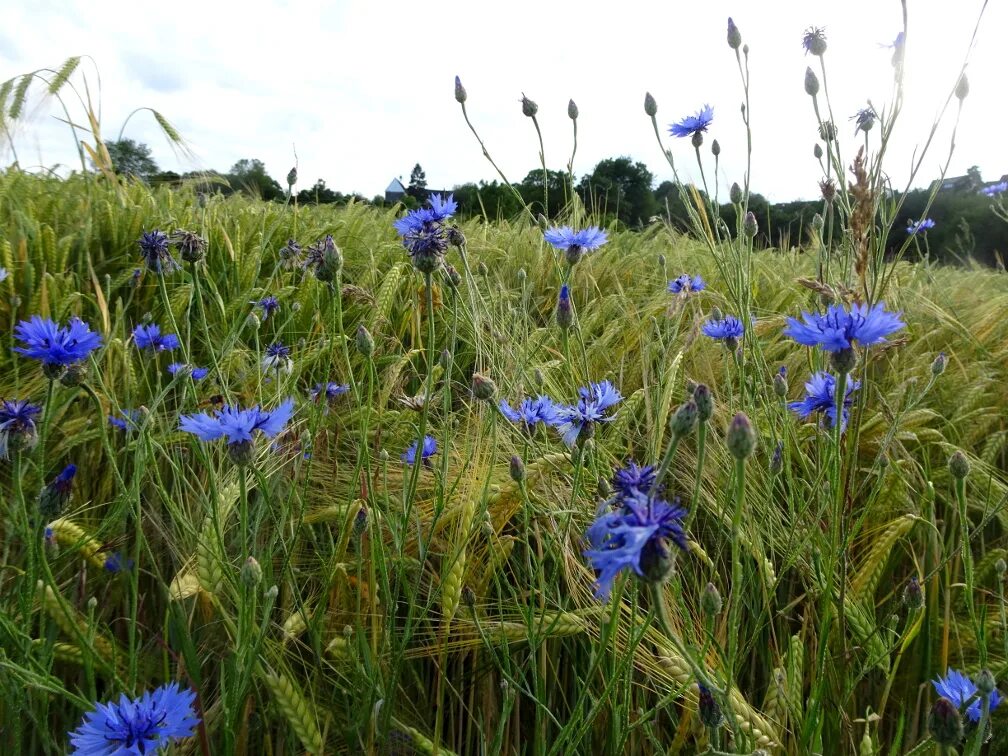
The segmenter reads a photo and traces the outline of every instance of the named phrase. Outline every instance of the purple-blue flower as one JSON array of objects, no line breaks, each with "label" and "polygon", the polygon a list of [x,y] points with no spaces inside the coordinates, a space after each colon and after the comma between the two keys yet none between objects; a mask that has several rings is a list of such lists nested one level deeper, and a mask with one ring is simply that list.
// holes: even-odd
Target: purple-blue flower
[{"label": "purple-blue flower", "polygon": [[192,366],[186,363],[178,362],[173,362],[167,366],[167,372],[173,376],[181,371],[188,372],[191,378],[195,381],[200,381],[206,377],[209,373],[209,368],[198,367]]},{"label": "purple-blue flower", "polygon": [[627,497],[632,496],[634,492],[640,492],[646,494],[650,494],[656,481],[656,470],[653,465],[639,466],[632,460],[622,468],[615,471],[612,482],[617,497]]},{"label": "purple-blue flower", "polygon": [[925,231],[935,227],[935,221],[930,218],[926,218],[916,221],[910,220],[906,229],[908,234],[914,235],[921,231]]},{"label": "purple-blue flower", "polygon": [[262,310],[263,316],[263,321],[267,320],[269,317],[280,309],[280,304],[278,300],[275,296],[269,295],[256,302],[256,306]]},{"label": "purple-blue flower", "polygon": [[279,374],[281,372],[289,374],[292,370],[293,366],[293,361],[290,356],[291,349],[278,341],[270,345],[265,351],[262,361],[262,367],[264,371],[273,371]]},{"label": "purple-blue flower", "polygon": [[137,348],[154,352],[171,351],[179,347],[179,341],[177,336],[173,334],[162,334],[159,326],[155,324],[141,325],[134,327],[133,334],[134,342]]},{"label": "purple-blue flower", "polygon": [[330,403],[347,392],[349,388],[347,384],[339,384],[331,381],[324,384],[317,384],[310,390],[309,395],[311,400],[316,403],[324,397],[327,403]]},{"label": "purple-blue flower", "polygon": [[557,423],[557,408],[554,402],[548,396],[540,395],[534,399],[526,398],[513,409],[507,401],[502,399],[499,403],[500,410],[507,419],[515,423],[522,423],[530,433],[534,431],[537,424],[541,423],[546,426],[551,426]]},{"label": "purple-blue flower", "polygon": [[856,131],[861,130],[868,133],[874,125],[876,120],[876,115],[873,109],[869,107],[861,109],[850,119],[855,121]]},{"label": "purple-blue flower", "polygon": [[41,408],[25,400],[15,400],[0,401],[0,458],[8,459],[10,451],[16,451],[32,448],[37,441],[37,431],[35,417],[41,412]]},{"label": "purple-blue flower", "polygon": [[435,193],[429,200],[430,207],[413,210],[393,222],[393,226],[402,238],[402,242],[417,269],[425,273],[431,273],[440,266],[443,256],[449,245],[448,229],[444,225],[444,221],[453,215],[458,207],[451,194],[446,199]]},{"label": "purple-blue flower", "polygon": [[980,192],[986,196],[993,197],[1008,191],[1008,181],[1004,181],[988,186],[981,189]]},{"label": "purple-blue flower", "polygon": [[280,433],[293,416],[294,402],[292,398],[288,398],[272,411],[263,411],[258,405],[248,409],[242,409],[228,405],[219,410],[215,410],[212,416],[204,413],[189,415],[185,415],[180,418],[179,429],[196,435],[201,441],[208,442],[224,437],[229,445],[253,441],[253,432],[257,431],[268,437],[273,437]]},{"label": "purple-blue flower", "polygon": [[575,248],[581,251],[592,251],[604,245],[608,240],[606,232],[596,226],[590,226],[576,231],[569,226],[562,226],[548,229],[543,234],[544,239],[556,249],[565,251]]},{"label": "purple-blue flower", "polygon": [[585,533],[591,547],[583,552],[596,572],[595,596],[603,601],[608,600],[614,580],[622,569],[628,568],[640,577],[652,582],[663,580],[670,566],[669,540],[684,549],[687,544],[683,526],[686,510],[680,506],[677,499],[671,503],[655,495],[633,488],[620,492],[617,498],[618,507],[616,511],[602,511]]},{"label": "purple-blue flower", "polygon": [[451,194],[444,198],[439,194],[434,194],[429,197],[430,210],[435,220],[443,221],[453,216],[459,206]]},{"label": "purple-blue flower", "polygon": [[108,419],[109,424],[125,432],[129,432],[137,429],[142,419],[142,414],[140,410],[134,409],[124,409],[120,411],[121,417],[110,415]]},{"label": "purple-blue flower", "polygon": [[[430,457],[437,453],[437,442],[433,437],[426,435],[423,440],[420,455],[420,462],[427,463]],[[418,442],[414,440],[401,456],[401,461],[408,465],[412,465],[416,463]]]},{"label": "purple-blue flower", "polygon": [[706,289],[706,284],[700,275],[690,276],[687,274],[683,274],[668,283],[668,291],[674,294],[678,294],[682,292],[698,292]]},{"label": "purple-blue flower", "polygon": [[[831,427],[835,427],[837,421],[835,400],[836,382],[835,376],[825,372],[815,372],[805,384],[806,395],[803,400],[789,403],[788,407],[800,417],[806,419],[816,412],[824,413],[829,420]],[[849,409],[853,403],[852,393],[860,388],[860,383],[847,374],[841,421],[841,430],[846,429],[849,417]]]},{"label": "purple-blue flower", "polygon": [[129,572],[134,567],[134,560],[131,558],[124,558],[121,552],[107,553],[103,566],[106,571],[115,574],[122,572]]},{"label": "purple-blue flower", "polygon": [[704,105],[702,109],[694,116],[687,116],[677,123],[669,125],[669,131],[672,136],[679,137],[686,137],[701,133],[706,132],[713,119],[713,111],[712,107],[708,105]]},{"label": "purple-blue flower", "polygon": [[703,324],[702,329],[703,333],[712,339],[725,341],[730,347],[743,337],[745,329],[742,323],[737,317],[729,315],[719,319],[712,318],[708,320]]},{"label": "purple-blue flower", "polygon": [[[948,668],[944,678],[940,677],[932,682],[937,694],[951,701],[959,710],[977,693],[977,686],[971,679],[957,670]],[[966,709],[966,715],[973,723],[979,723],[982,711],[982,696],[978,696]],[[989,710],[992,711],[999,705],[1001,698],[999,691],[995,689],[989,695]]]},{"label": "purple-blue flower", "polygon": [[829,352],[837,352],[852,348],[855,343],[865,346],[885,342],[888,335],[905,327],[905,323],[900,318],[901,313],[891,313],[886,311],[882,302],[870,307],[862,304],[853,304],[848,313],[842,305],[831,305],[824,315],[802,312],[803,323],[789,316],[783,334],[803,345],[811,347],[818,346]]},{"label": "purple-blue flower", "polygon": [[622,399],[622,395],[607,379],[599,383],[590,383],[588,387],[581,387],[578,391],[580,397],[576,404],[571,406],[557,406],[556,411],[556,426],[566,446],[573,447],[579,440],[585,440],[593,435],[596,423],[612,421],[613,417],[607,414],[607,410]]},{"label": "purple-blue flower", "polygon": [[172,273],[182,268],[170,253],[168,236],[160,230],[154,230],[149,232],[144,232],[138,243],[140,247],[142,258],[147,268],[159,274],[166,273]]},{"label": "purple-blue flower", "polygon": [[15,336],[24,343],[25,347],[14,347],[14,351],[27,357],[41,361],[44,366],[66,366],[86,360],[90,353],[101,346],[102,340],[100,335],[91,331],[88,325],[76,317],[72,317],[67,327],[62,327],[52,320],[35,315],[28,321],[21,321],[15,328]]},{"label": "purple-blue flower", "polygon": [[200,721],[194,710],[195,690],[180,688],[176,681],[144,693],[140,698],[130,699],[123,693],[118,702],[100,703],[87,713],[78,728],[69,734],[72,747],[71,756],[140,756],[154,754],[167,747],[171,741],[192,736]]},{"label": "purple-blue flower", "polygon": [[68,464],[56,477],[43,488],[38,497],[38,510],[45,519],[51,520],[59,516],[67,504],[71,496],[73,482],[77,469],[76,465]]}]

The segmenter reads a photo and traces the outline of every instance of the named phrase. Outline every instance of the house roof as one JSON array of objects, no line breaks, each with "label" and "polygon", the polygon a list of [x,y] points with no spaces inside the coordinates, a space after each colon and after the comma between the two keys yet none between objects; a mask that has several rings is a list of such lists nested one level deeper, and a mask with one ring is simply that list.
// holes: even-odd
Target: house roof
[{"label": "house roof", "polygon": [[394,178],[387,187],[385,191],[389,193],[406,193],[406,188],[398,178]]}]

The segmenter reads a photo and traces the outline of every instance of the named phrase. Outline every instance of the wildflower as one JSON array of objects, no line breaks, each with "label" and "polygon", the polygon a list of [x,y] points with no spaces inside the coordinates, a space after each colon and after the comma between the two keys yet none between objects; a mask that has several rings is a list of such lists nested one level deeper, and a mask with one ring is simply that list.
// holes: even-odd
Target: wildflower
[{"label": "wildflower", "polygon": [[727,42],[730,48],[737,51],[742,43],[742,37],[738,28],[731,17],[729,17],[727,27]]},{"label": "wildflower", "polygon": [[129,572],[134,567],[134,560],[130,558],[124,558],[121,552],[115,552],[107,555],[103,564],[104,569],[108,572],[115,574],[122,572]]},{"label": "wildflower", "polygon": [[888,45],[889,48],[893,50],[891,61],[892,67],[897,68],[902,65],[905,49],[905,32],[901,31],[896,36],[892,44]]},{"label": "wildflower", "polygon": [[276,313],[280,308],[280,304],[278,300],[275,296],[269,295],[255,303],[258,308],[262,310],[262,320],[264,321],[268,319],[270,315]]},{"label": "wildflower", "polygon": [[921,231],[925,231],[935,227],[935,222],[930,218],[924,218],[917,221],[910,220],[906,230],[909,235],[914,235]]},{"label": "wildflower", "polygon": [[697,423],[699,411],[696,402],[690,399],[678,407],[672,416],[670,422],[670,430],[674,438],[680,438],[686,435],[693,430]]},{"label": "wildflower", "polygon": [[284,247],[279,250],[280,266],[286,269],[290,269],[301,266],[303,253],[301,246],[293,239],[289,239]]},{"label": "wildflower", "polygon": [[490,377],[478,372],[473,372],[471,387],[474,397],[481,401],[487,401],[491,400],[496,392],[496,385]]},{"label": "wildflower", "polygon": [[714,408],[714,403],[713,396],[708,386],[704,384],[699,384],[694,388],[693,395],[693,400],[697,407],[697,413],[698,421],[702,423],[708,421],[712,416]]},{"label": "wildflower", "polygon": [[821,122],[818,129],[819,137],[823,142],[830,142],[835,140],[837,135],[837,129],[831,120],[826,120]]},{"label": "wildflower", "polygon": [[698,710],[699,718],[704,725],[709,728],[716,728],[720,727],[724,720],[723,712],[708,688],[702,684],[698,684]]},{"label": "wildflower", "polygon": [[751,239],[756,236],[758,229],[758,223],[755,215],[752,211],[748,211],[744,217],[743,226],[743,232],[747,237]]},{"label": "wildflower", "polygon": [[0,401],[0,457],[8,460],[11,451],[16,452],[33,448],[37,442],[38,436],[35,420],[35,416],[41,412],[41,407],[24,400],[15,400]]},{"label": "wildflower", "polygon": [[804,89],[808,95],[814,98],[818,94],[820,87],[819,81],[814,71],[809,67],[807,67],[804,79]]},{"label": "wildflower", "polygon": [[706,132],[713,119],[713,111],[710,105],[705,105],[695,116],[687,116],[677,123],[669,125],[669,131],[672,136],[681,137],[694,136]]},{"label": "wildflower", "polygon": [[736,205],[741,203],[743,199],[743,190],[737,182],[733,182],[729,191],[729,198],[731,203]]},{"label": "wildflower", "polygon": [[788,392],[787,371],[786,366],[781,366],[777,374],[774,375],[773,380],[773,388],[775,395],[779,398],[785,398]]},{"label": "wildflower", "polygon": [[644,109],[647,116],[654,117],[657,111],[657,106],[655,98],[651,94],[650,92],[646,92],[644,103]]},{"label": "wildflower", "polygon": [[521,483],[524,479],[525,475],[525,467],[521,458],[513,454],[509,462],[509,473],[512,480],[517,483]]},{"label": "wildflower", "polygon": [[573,99],[570,99],[568,105],[568,115],[571,120],[576,120],[579,115],[579,111],[577,106]]},{"label": "wildflower", "polygon": [[241,465],[247,464],[251,461],[253,448],[253,434],[257,431],[269,438],[276,436],[284,429],[290,420],[294,409],[294,400],[289,398],[272,411],[262,411],[258,405],[246,410],[228,405],[210,415],[204,414],[185,415],[180,418],[179,429],[196,435],[201,441],[208,442],[224,437],[227,441],[229,454],[235,463]]},{"label": "wildflower", "polygon": [[820,180],[819,185],[822,197],[828,203],[832,203],[835,198],[837,190],[837,186],[833,180],[828,178]]},{"label": "wildflower", "polygon": [[429,200],[429,207],[412,210],[403,217],[393,222],[393,226],[402,238],[402,242],[417,270],[427,274],[432,273],[440,267],[449,243],[448,233],[443,222],[454,214],[458,206],[451,194],[444,198],[439,194],[433,194]]},{"label": "wildflower", "polygon": [[568,284],[563,284],[559,293],[556,311],[556,320],[559,327],[564,330],[568,330],[573,325],[573,311]]},{"label": "wildflower", "polygon": [[139,410],[135,409],[124,409],[119,411],[122,417],[117,417],[113,415],[108,416],[108,420],[109,424],[125,432],[129,432],[138,429],[140,423],[143,417],[143,413]]},{"label": "wildflower", "polygon": [[[831,374],[824,372],[815,372],[805,385],[806,396],[803,400],[789,403],[788,407],[804,420],[816,412],[824,413],[830,422],[830,427],[835,427],[837,422],[836,411],[836,378]],[[861,383],[845,375],[846,382],[841,421],[841,430],[846,428],[849,417],[849,409],[853,403],[852,393],[860,388]]]},{"label": "wildflower", "polygon": [[171,242],[179,249],[182,259],[186,262],[195,263],[202,259],[205,253],[207,246],[207,240],[194,233],[183,230],[176,230],[171,237]]},{"label": "wildflower", "polygon": [[954,452],[949,458],[948,465],[950,472],[956,480],[962,480],[969,476],[971,465],[967,457],[963,451],[960,449]]},{"label": "wildflower", "polygon": [[824,29],[817,27],[809,27],[804,33],[802,41],[802,45],[806,51],[806,54],[810,53],[816,56],[823,56],[827,48],[827,43]]},{"label": "wildflower", "polygon": [[262,368],[265,372],[274,371],[279,377],[279,373],[290,374],[293,368],[293,361],[290,356],[291,349],[278,341],[267,347],[261,362]]},{"label": "wildflower", "polygon": [[189,374],[194,381],[200,381],[206,377],[209,373],[209,368],[197,367],[185,363],[177,362],[167,365],[167,372],[173,376],[180,372]]},{"label": "wildflower", "polygon": [[[638,466],[635,461],[631,460],[623,468],[616,470],[613,477],[612,486],[618,497],[627,497],[632,496],[634,492],[651,493],[656,483],[656,468],[652,465]],[[659,492],[656,488],[655,493]]]},{"label": "wildflower", "polygon": [[[960,710],[973,696],[979,692],[976,684],[965,675],[949,667],[945,677],[936,679],[932,683],[938,695],[949,700]],[[1001,699],[999,691],[994,688],[985,694],[981,693],[967,708],[965,712],[967,718],[974,723],[978,723],[980,719],[982,706],[982,697],[987,699],[991,711],[997,707]]]},{"label": "wildflower", "polygon": [[988,186],[981,189],[980,192],[986,196],[993,197],[1008,191],[1008,181],[1004,181]]},{"label": "wildflower", "polygon": [[701,276],[697,275],[691,277],[687,274],[683,274],[668,283],[668,291],[673,294],[696,292],[702,291],[707,287]]},{"label": "wildflower", "polygon": [[579,388],[579,400],[575,405],[557,407],[557,427],[565,444],[572,448],[576,443],[582,443],[593,435],[596,423],[612,421],[613,417],[607,416],[606,411],[622,399],[620,392],[607,380],[597,383],[592,383],[587,387]]},{"label": "wildflower", "polygon": [[671,554],[668,547],[669,540],[684,549],[687,544],[682,525],[686,512],[675,498],[671,503],[654,494],[635,489],[621,492],[617,499],[618,508],[614,511],[603,511],[589,527],[585,535],[591,547],[583,552],[597,573],[594,595],[601,600],[607,601],[615,578],[625,567],[630,569],[637,575],[648,582],[659,582],[665,578],[671,568]]},{"label": "wildflower", "polygon": [[325,283],[331,283],[342,268],[343,261],[342,254],[331,235],[328,235],[315,244],[310,246],[304,259],[301,264],[306,270],[311,269],[317,279]]},{"label": "wildflower", "polygon": [[173,334],[162,334],[159,326],[155,324],[141,325],[135,327],[133,331],[134,342],[139,349],[146,349],[152,352],[171,351],[179,347],[179,341],[177,336]]},{"label": "wildflower", "polygon": [[375,344],[372,335],[362,322],[358,327],[355,337],[355,345],[359,353],[366,357],[370,357],[373,353]]},{"label": "wildflower", "polygon": [[310,400],[316,403],[324,397],[328,405],[347,392],[349,388],[347,384],[339,384],[330,381],[324,384],[320,383],[315,385],[309,392]]},{"label": "wildflower", "polygon": [[34,314],[29,321],[21,321],[15,328],[15,336],[24,343],[25,347],[13,347],[14,351],[25,356],[42,362],[43,370],[47,377],[54,379],[64,372],[65,367],[85,360],[93,351],[101,346],[102,340],[100,335],[91,331],[88,325],[76,317],[72,317],[67,327],[62,327],[48,318],[44,319]]},{"label": "wildflower", "polygon": [[461,104],[465,104],[467,97],[467,93],[460,80],[459,76],[455,76],[455,86],[454,95],[457,102]]},{"label": "wildflower", "polygon": [[181,690],[176,681],[145,693],[140,698],[131,700],[122,694],[118,702],[96,704],[95,708],[85,714],[83,721],[69,736],[73,749],[71,756],[106,756],[155,753],[167,746],[171,741],[192,736],[200,720],[193,711],[196,693],[190,689]]},{"label": "wildflower", "polygon": [[571,265],[577,264],[583,253],[596,250],[608,241],[606,232],[595,226],[591,226],[577,231],[568,226],[548,228],[543,235],[545,240],[556,249],[564,251],[567,262]]},{"label": "wildflower", "polygon": [[744,334],[745,328],[739,319],[730,315],[723,318],[712,318],[706,321],[702,327],[703,333],[712,339],[724,341],[729,350],[734,351]]},{"label": "wildflower", "polygon": [[72,490],[72,485],[77,469],[74,464],[68,464],[54,479],[41,490],[38,499],[38,509],[44,520],[52,520],[60,516],[70,499]]},{"label": "wildflower", "polygon": [[875,123],[876,115],[873,109],[870,107],[861,109],[850,119],[856,121],[856,130],[860,130],[866,133],[872,129]]},{"label": "wildflower", "polygon": [[902,596],[903,602],[911,612],[915,612],[924,606],[924,597],[923,590],[916,576],[911,576],[904,589]]},{"label": "wildflower", "polygon": [[939,697],[932,706],[928,718],[928,730],[935,742],[941,746],[957,746],[964,736],[964,730],[961,716],[955,704],[947,698]]},{"label": "wildflower", "polygon": [[158,274],[172,273],[182,268],[170,253],[168,236],[160,230],[154,230],[149,232],[144,232],[138,243],[140,247],[142,258],[147,268]]},{"label": "wildflower", "polygon": [[443,221],[453,216],[458,209],[458,205],[451,194],[443,198],[441,194],[432,194],[428,201],[435,220],[444,222]]},{"label": "wildflower", "polygon": [[888,335],[905,327],[905,323],[900,318],[901,313],[890,313],[885,310],[884,303],[880,302],[872,306],[857,304],[852,305],[848,313],[842,305],[831,305],[824,315],[802,312],[803,323],[789,317],[783,333],[802,345],[811,347],[818,346],[827,351],[835,353],[853,348],[855,342],[865,347],[885,342]]},{"label": "wildflower", "polygon": [[558,420],[557,407],[550,397],[541,395],[534,399],[526,398],[513,409],[506,400],[500,400],[498,406],[502,414],[513,423],[520,423],[524,425],[524,430],[531,436],[539,423],[548,427],[556,424]]},{"label": "wildflower", "polygon": [[536,115],[538,108],[537,104],[526,96],[523,93],[521,102],[523,115],[530,118]]},{"label": "wildflower", "polygon": [[726,446],[730,454],[738,460],[742,461],[754,452],[757,441],[756,432],[748,418],[745,414],[740,412],[735,415],[730,424],[726,434]]},{"label": "wildflower", "polygon": [[[429,464],[428,460],[432,456],[437,453],[437,440],[427,434],[422,441],[422,446],[420,450],[420,461],[424,464]],[[414,465],[417,460],[418,441],[414,441],[404,452],[401,456],[401,461],[408,465]]]}]

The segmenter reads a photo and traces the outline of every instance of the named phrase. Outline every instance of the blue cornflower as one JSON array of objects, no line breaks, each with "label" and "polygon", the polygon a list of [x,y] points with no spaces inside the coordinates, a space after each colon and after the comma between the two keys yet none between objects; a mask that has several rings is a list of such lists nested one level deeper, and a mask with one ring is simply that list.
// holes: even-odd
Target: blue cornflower
[{"label": "blue cornflower", "polygon": [[555,315],[558,326],[564,330],[568,330],[573,324],[573,307],[571,299],[569,286],[565,283],[561,287],[558,297]]},{"label": "blue cornflower", "polygon": [[[423,440],[420,454],[421,458],[421,463],[427,464],[430,457],[437,453],[437,442],[433,437],[426,435]],[[414,441],[401,456],[401,460],[408,465],[414,465],[416,461],[418,442]]]},{"label": "blue cornflower", "polygon": [[809,27],[805,32],[802,39],[802,44],[807,54],[810,53],[817,56],[822,56],[827,49],[827,43],[824,29],[819,27]]},{"label": "blue cornflower", "polygon": [[702,329],[703,333],[712,339],[724,341],[728,348],[734,350],[738,344],[738,340],[743,337],[745,329],[743,324],[737,317],[728,315],[720,319],[711,318],[703,324]]},{"label": "blue cornflower", "polygon": [[516,423],[522,423],[530,435],[534,432],[538,423],[548,426],[556,425],[557,419],[557,408],[552,399],[542,394],[535,399],[526,398],[513,409],[506,400],[501,400],[498,405],[502,414],[510,421]]},{"label": "blue cornflower", "polygon": [[[986,196],[992,197],[1008,191],[1008,181],[1003,181],[983,188],[979,191]],[[1,277],[0,281],[4,280]]]},{"label": "blue cornflower", "polygon": [[109,424],[123,431],[128,432],[135,430],[138,428],[143,416],[142,411],[135,409],[124,409],[120,411],[122,418],[111,415],[108,418]]},{"label": "blue cornflower", "polygon": [[909,220],[907,230],[907,234],[914,235],[921,231],[925,231],[935,227],[935,221],[930,218],[924,218],[917,221]]},{"label": "blue cornflower", "polygon": [[38,437],[35,418],[41,411],[40,407],[25,400],[15,400],[0,401],[0,457],[8,460],[10,451],[18,451],[34,447]]},{"label": "blue cornflower", "polygon": [[669,131],[672,136],[679,137],[695,136],[706,132],[713,119],[713,109],[710,105],[705,105],[695,116],[687,116],[677,123],[669,125]]},{"label": "blue cornflower", "polygon": [[579,400],[575,405],[557,407],[557,418],[555,423],[565,444],[570,447],[593,436],[596,423],[612,421],[613,417],[607,415],[606,411],[622,399],[622,394],[606,379],[599,383],[590,383],[588,387],[579,388]]},{"label": "blue cornflower", "polygon": [[200,721],[194,710],[195,691],[188,689],[182,690],[176,681],[145,693],[140,698],[131,700],[122,694],[119,701],[96,705],[94,709],[86,713],[82,722],[77,729],[69,734],[73,750],[70,756],[139,756],[156,753],[168,746],[171,741],[192,736]]},{"label": "blue cornflower", "polygon": [[179,429],[196,435],[200,440],[207,442],[225,437],[229,445],[252,442],[254,431],[259,431],[267,437],[273,437],[280,433],[292,417],[295,401],[289,397],[274,410],[268,412],[260,409],[258,405],[249,409],[242,409],[228,405],[219,410],[215,410],[212,416],[203,413],[181,416]]},{"label": "blue cornflower", "polygon": [[172,273],[182,268],[170,253],[168,236],[160,230],[154,230],[149,232],[144,232],[139,242],[143,261],[148,268],[159,274],[164,273]]},{"label": "blue cornflower", "polygon": [[591,548],[583,551],[597,573],[595,588],[595,596],[604,602],[609,597],[613,582],[621,570],[628,567],[637,575],[650,582],[661,582],[672,566],[667,542],[671,541],[682,548],[686,547],[686,539],[682,524],[687,511],[679,505],[678,498],[671,502],[632,488],[618,498],[619,508],[615,511],[603,511],[587,530],[586,536]]},{"label": "blue cornflower", "polygon": [[683,274],[668,283],[668,291],[674,294],[678,294],[682,292],[698,292],[706,289],[706,284],[700,275],[696,275],[691,277],[687,274]]},{"label": "blue cornflower", "polygon": [[[788,407],[802,418],[806,419],[816,412],[824,413],[829,420],[831,428],[836,426],[836,378],[831,374],[824,372],[815,372],[805,385],[806,396],[803,400],[789,403]],[[847,375],[842,412],[841,425],[842,430],[846,428],[849,417],[849,409],[853,403],[852,393],[860,388],[860,382]]]},{"label": "blue cornflower", "polygon": [[155,324],[141,325],[135,327],[133,331],[134,342],[139,349],[146,349],[152,352],[171,351],[179,347],[179,341],[177,336],[173,334],[162,334],[159,326]]},{"label": "blue cornflower", "polygon": [[449,244],[449,234],[443,222],[453,215],[458,207],[451,194],[446,199],[436,194],[429,199],[430,207],[415,209],[393,222],[393,226],[402,238],[402,242],[417,269],[425,273],[431,273],[439,268]]},{"label": "blue cornflower", "polygon": [[277,312],[280,308],[280,304],[278,300],[275,296],[269,295],[259,300],[255,305],[263,311],[263,321],[267,320],[271,314]]},{"label": "blue cornflower", "polygon": [[134,567],[134,560],[131,558],[124,558],[121,552],[116,552],[107,554],[103,564],[104,569],[109,572],[115,574],[122,572],[129,572]]},{"label": "blue cornflower", "polygon": [[[961,672],[948,667],[945,677],[936,679],[932,683],[937,693],[950,701],[960,710],[977,692],[977,685]],[[982,711],[982,696],[978,696],[967,708],[965,713],[968,719],[975,723],[979,722]],[[1000,703],[1001,697],[998,690],[994,689],[989,695],[989,710],[993,711]]]},{"label": "blue cornflower", "polygon": [[68,464],[54,479],[43,488],[38,497],[38,509],[43,518],[47,520],[52,520],[60,516],[71,496],[73,480],[76,474],[77,468],[75,464]]},{"label": "blue cornflower", "polygon": [[50,377],[59,377],[65,367],[85,360],[90,353],[101,346],[102,340],[100,335],[91,331],[88,325],[76,317],[72,317],[66,327],[62,327],[52,320],[34,314],[29,321],[21,321],[15,328],[15,336],[27,345],[23,347],[14,347],[14,351],[27,357],[41,361],[43,365],[43,371]]},{"label": "blue cornflower", "polygon": [[348,384],[339,384],[331,381],[324,384],[317,384],[310,390],[309,395],[312,401],[317,403],[320,399],[324,398],[328,404],[333,402],[339,397],[346,393],[349,389]]},{"label": "blue cornflower", "polygon": [[876,115],[873,109],[871,107],[861,109],[850,119],[855,121],[856,129],[866,132],[870,131],[874,125],[876,120]]},{"label": "blue cornflower", "polygon": [[612,484],[617,497],[629,497],[638,492],[646,495],[650,493],[656,481],[656,470],[653,465],[639,466],[632,460],[624,467],[614,473]]},{"label": "blue cornflower", "polygon": [[592,226],[576,231],[569,226],[549,228],[543,234],[544,239],[556,249],[566,251],[574,246],[583,251],[592,251],[604,245],[608,240],[606,232],[596,226]]},{"label": "blue cornflower", "polygon": [[264,371],[271,371],[288,374],[292,371],[293,365],[293,361],[290,356],[291,349],[278,341],[270,345],[266,350],[262,359],[262,367]]},{"label": "blue cornflower", "polygon": [[901,313],[889,313],[884,308],[884,303],[878,303],[871,307],[861,304],[852,305],[849,313],[839,304],[830,306],[825,315],[802,312],[803,323],[789,316],[783,333],[802,345],[811,347],[818,346],[829,352],[838,352],[852,348],[856,342],[864,346],[885,342],[888,335],[905,327],[905,323],[900,318]]},{"label": "blue cornflower", "polygon": [[457,210],[458,204],[450,193],[445,199],[439,194],[433,194],[429,199],[431,213],[436,220],[443,221],[453,216]]},{"label": "blue cornflower", "polygon": [[188,372],[192,379],[198,382],[205,378],[209,373],[209,368],[198,367],[192,366],[186,363],[178,362],[173,362],[167,366],[167,372],[174,377],[179,371]]}]

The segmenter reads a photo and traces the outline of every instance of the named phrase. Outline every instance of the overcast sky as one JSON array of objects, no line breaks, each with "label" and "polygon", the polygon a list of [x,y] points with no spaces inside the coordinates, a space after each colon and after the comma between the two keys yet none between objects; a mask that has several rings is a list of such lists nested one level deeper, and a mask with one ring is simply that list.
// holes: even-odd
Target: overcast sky
[{"label": "overcast sky", "polygon": [[[742,179],[746,135],[740,119],[741,88],[734,56],[725,41],[727,16],[732,15],[750,49],[753,188],[775,200],[815,196],[819,170],[812,156],[817,125],[802,83],[806,66],[817,62],[800,47],[802,31],[810,25],[825,27],[829,43],[826,61],[834,113],[850,156],[854,129],[848,118],[870,98],[877,108],[887,107],[893,82],[888,49],[902,24],[900,0],[705,0],[623,0],[613,3],[512,0],[506,3],[348,0],[281,2],[53,2],[6,3],[0,34],[0,80],[42,67],[57,68],[68,55],[91,55],[100,71],[103,132],[114,139],[129,111],[145,105],[161,111],[187,139],[195,158],[178,158],[144,113],[131,119],[124,136],[148,143],[162,169],[228,168],[239,158],[259,158],[280,183],[298,155],[301,189],[322,177],[333,189],[373,196],[419,161],[435,189],[496,176],[468,130],[453,96],[453,78],[459,74],[468,92],[469,115],[507,178],[519,182],[538,162],[537,136],[518,103],[523,91],[538,104],[549,167],[564,170],[572,147],[567,101],[573,97],[580,110],[576,174],[585,174],[602,158],[624,155],[645,162],[659,182],[671,176],[642,107],[645,90],[654,93],[661,127],[710,103],[716,115],[708,136],[722,145],[720,185]],[[922,145],[963,61],[982,0],[908,0],[907,101],[886,165],[895,182],[905,183],[914,148]],[[1008,144],[1005,129],[1003,39],[1008,20],[1004,1],[994,0],[986,11],[968,67],[970,85],[949,175],[959,175],[976,163],[988,181],[1008,172]],[[30,119],[14,135],[22,165],[73,165],[77,157],[69,130],[54,120],[61,111],[35,97]],[[925,185],[937,174],[948,152],[951,117],[932,145],[917,183]],[[686,180],[697,176],[689,140],[667,141]],[[82,66],[93,86],[95,68]],[[11,160],[5,145],[0,160]]]}]

